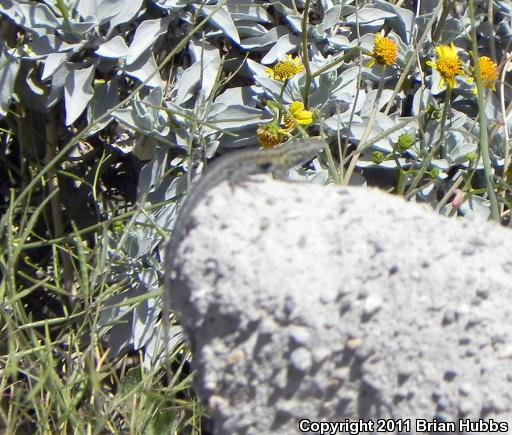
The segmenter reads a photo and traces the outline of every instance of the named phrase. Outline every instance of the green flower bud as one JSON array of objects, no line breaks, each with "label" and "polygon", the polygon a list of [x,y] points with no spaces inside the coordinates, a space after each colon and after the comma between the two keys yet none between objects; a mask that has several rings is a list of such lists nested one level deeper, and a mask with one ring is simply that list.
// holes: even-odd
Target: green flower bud
[{"label": "green flower bud", "polygon": [[397,147],[400,152],[404,152],[411,148],[414,145],[415,141],[414,137],[410,134],[406,133],[401,135],[400,136],[396,144]]},{"label": "green flower bud", "polygon": [[374,163],[378,165],[382,163],[386,158],[386,156],[380,151],[374,151],[372,155],[373,163]]},{"label": "green flower bud", "polygon": [[112,224],[112,228],[115,233],[119,233],[125,230],[125,226],[124,222],[120,221],[116,221]]},{"label": "green flower bud", "polygon": [[425,113],[427,117],[428,118],[436,120],[440,120],[442,116],[442,111],[434,105],[432,104],[430,104],[426,109]]},{"label": "green flower bud", "polygon": [[434,180],[438,178],[440,174],[440,172],[438,168],[434,168],[429,172],[429,176]]},{"label": "green flower bud", "polygon": [[465,160],[469,162],[473,162],[475,161],[477,157],[477,153],[473,151],[468,153],[467,153],[465,157]]}]

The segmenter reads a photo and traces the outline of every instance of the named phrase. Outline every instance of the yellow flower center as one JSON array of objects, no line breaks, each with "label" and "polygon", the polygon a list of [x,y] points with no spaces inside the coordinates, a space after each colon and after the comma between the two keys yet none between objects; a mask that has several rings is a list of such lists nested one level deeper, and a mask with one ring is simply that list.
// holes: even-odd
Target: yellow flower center
[{"label": "yellow flower center", "polygon": [[437,69],[442,77],[445,79],[454,79],[458,75],[462,74],[461,66],[460,65],[460,61],[458,57],[449,57],[445,56],[437,61]]},{"label": "yellow flower center", "polygon": [[303,71],[303,66],[298,58],[294,58],[290,55],[288,55],[288,59],[277,63],[274,67],[266,69],[267,73],[276,80],[283,81],[283,82],[292,78],[297,74]]},{"label": "yellow flower center", "polygon": [[272,123],[258,128],[256,133],[259,141],[264,148],[272,148],[279,144],[283,142],[286,136],[282,130],[278,125]]},{"label": "yellow flower center", "polygon": [[488,57],[482,56],[479,61],[480,67],[481,78],[485,86],[492,89],[494,88],[495,81],[497,80],[499,75],[498,71],[497,64]]},{"label": "yellow flower center", "polygon": [[284,117],[283,122],[285,129],[289,130],[293,130],[295,126],[295,121],[293,117],[293,116],[286,114]]},{"label": "yellow flower center", "polygon": [[373,56],[376,62],[382,65],[390,66],[396,63],[398,48],[396,43],[390,39],[382,36],[379,33],[375,38]]},{"label": "yellow flower center", "polygon": [[435,48],[437,63],[428,60],[426,64],[439,72],[441,79],[439,83],[440,90],[446,81],[447,86],[452,89],[456,87],[456,76],[464,74],[457,51],[457,49],[452,42],[450,45],[441,45]]}]

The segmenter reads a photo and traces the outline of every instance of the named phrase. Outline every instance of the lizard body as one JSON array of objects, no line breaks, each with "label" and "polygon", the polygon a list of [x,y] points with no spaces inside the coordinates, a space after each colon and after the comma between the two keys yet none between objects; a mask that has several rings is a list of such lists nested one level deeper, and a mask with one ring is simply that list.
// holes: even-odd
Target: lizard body
[{"label": "lizard body", "polygon": [[163,319],[164,335],[167,346],[168,317],[170,310],[169,299],[173,281],[177,278],[176,263],[176,258],[179,246],[187,232],[187,225],[190,221],[191,215],[197,206],[205,197],[212,188],[224,181],[229,181],[235,183],[242,181],[250,175],[261,173],[281,173],[293,167],[304,163],[315,157],[326,145],[325,141],[315,138],[310,138],[302,140],[289,142],[276,148],[259,150],[241,150],[232,152],[225,156],[220,158],[212,163],[191,187],[178,212],[171,238],[166,247],[165,257],[166,265],[165,286],[163,292]]}]

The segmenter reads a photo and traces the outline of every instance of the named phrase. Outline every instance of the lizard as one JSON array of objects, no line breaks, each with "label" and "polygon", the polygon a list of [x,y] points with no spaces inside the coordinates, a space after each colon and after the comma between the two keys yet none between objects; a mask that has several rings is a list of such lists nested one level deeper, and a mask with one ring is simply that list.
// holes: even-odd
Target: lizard
[{"label": "lizard", "polygon": [[318,138],[309,138],[301,140],[288,142],[276,148],[258,150],[248,149],[234,151],[214,161],[190,188],[178,211],[170,241],[166,244],[165,253],[166,268],[163,293],[162,321],[166,349],[168,341],[170,303],[169,299],[173,280],[177,279],[176,258],[179,247],[187,232],[187,225],[190,221],[193,212],[198,205],[207,195],[212,188],[224,181],[237,184],[251,175],[262,173],[271,173],[278,175],[293,167],[304,163],[312,159],[323,149],[327,146],[326,142]]}]

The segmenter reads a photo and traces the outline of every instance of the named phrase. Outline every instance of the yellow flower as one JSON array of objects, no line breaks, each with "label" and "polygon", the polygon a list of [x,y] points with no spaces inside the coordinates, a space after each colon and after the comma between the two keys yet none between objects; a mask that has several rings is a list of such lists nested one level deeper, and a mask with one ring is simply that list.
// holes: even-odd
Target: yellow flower
[{"label": "yellow flower", "polygon": [[264,148],[272,148],[280,143],[284,142],[285,138],[290,134],[281,128],[275,121],[271,123],[266,125],[258,128],[256,133],[259,141]]},{"label": "yellow flower", "polygon": [[[486,56],[482,56],[479,60],[480,70],[481,79],[484,86],[485,87],[490,89],[496,92],[495,83],[498,78],[499,74],[498,68],[496,63]],[[473,70],[472,77],[467,81],[470,83],[474,82],[476,79],[475,67]],[[473,90],[473,94],[477,94],[477,90],[476,85]]]},{"label": "yellow flower", "polygon": [[395,64],[397,59],[398,47],[396,43],[392,40],[390,38],[384,37],[382,32],[375,36],[373,53],[371,55],[373,58],[367,66],[371,67],[376,63],[385,66],[391,66]]},{"label": "yellow flower", "polygon": [[272,78],[276,80],[284,82],[292,78],[297,74],[303,71],[303,66],[298,57],[293,58],[290,54],[286,60],[279,62],[271,68],[266,68],[266,73]]},{"label": "yellow flower", "polygon": [[289,111],[290,113],[285,115],[284,120],[284,125],[287,130],[292,130],[297,124],[306,126],[313,123],[313,114],[311,111],[305,110],[303,102],[295,101],[290,105]]},{"label": "yellow flower", "polygon": [[444,45],[439,46],[435,48],[436,54],[437,62],[427,61],[427,65],[437,70],[441,76],[441,80],[439,84],[440,89],[446,81],[447,86],[453,88],[457,85],[455,79],[457,75],[463,74],[460,58],[459,59],[456,47],[451,42],[450,46]]}]

